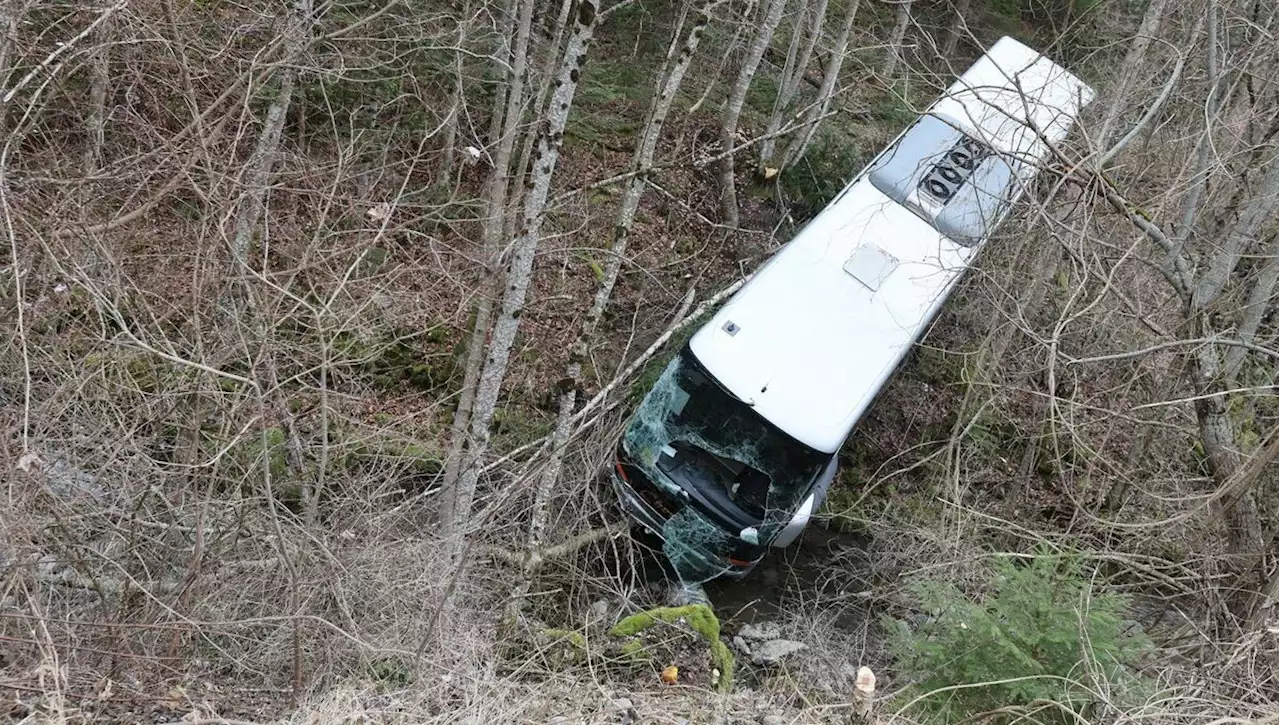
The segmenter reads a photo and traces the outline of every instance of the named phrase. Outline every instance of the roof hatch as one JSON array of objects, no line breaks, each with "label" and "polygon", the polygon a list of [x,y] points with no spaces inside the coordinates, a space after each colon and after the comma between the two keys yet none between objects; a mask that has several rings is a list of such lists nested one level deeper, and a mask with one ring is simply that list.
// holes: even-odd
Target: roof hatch
[{"label": "roof hatch", "polygon": [[844,270],[873,292],[891,275],[898,265],[899,261],[883,249],[873,244],[864,244],[856,249],[843,266]]}]

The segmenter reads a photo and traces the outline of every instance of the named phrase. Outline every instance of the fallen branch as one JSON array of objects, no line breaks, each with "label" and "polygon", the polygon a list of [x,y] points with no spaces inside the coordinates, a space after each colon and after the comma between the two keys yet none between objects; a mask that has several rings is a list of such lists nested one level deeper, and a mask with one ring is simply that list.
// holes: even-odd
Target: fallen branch
[{"label": "fallen branch", "polygon": [[493,546],[486,547],[485,552],[494,559],[513,566],[520,567],[528,566],[531,571],[536,571],[543,563],[567,556],[587,546],[625,533],[630,527],[629,521],[621,521],[610,525],[588,531],[551,546],[540,549],[530,557],[524,552],[516,553],[504,548]]}]

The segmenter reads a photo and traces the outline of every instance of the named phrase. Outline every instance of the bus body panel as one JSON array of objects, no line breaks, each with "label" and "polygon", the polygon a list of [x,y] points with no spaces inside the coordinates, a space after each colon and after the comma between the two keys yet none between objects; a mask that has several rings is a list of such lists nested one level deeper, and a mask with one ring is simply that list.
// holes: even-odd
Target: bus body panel
[{"label": "bus body panel", "polygon": [[[946,93],[878,155],[695,334],[638,407],[617,450],[614,483],[627,514],[683,553],[668,554],[682,578],[742,577],[753,568],[769,545],[785,545],[796,538],[820,505],[835,475],[838,450],[1005,217],[1050,155],[1049,143],[1060,142],[1094,92],[1076,77],[1016,40],[1003,38],[948,88]],[[717,529],[715,546],[681,528],[694,519]],[[819,456],[822,472],[795,476],[795,466],[774,464],[780,455],[796,456],[812,471]],[[687,368],[702,376],[676,384]],[[769,487],[761,503],[762,479]],[[754,438],[731,432],[749,430]]]},{"label": "bus body panel", "polygon": [[[887,196],[871,182],[870,173],[896,150],[909,128],[852,180],[834,201],[788,243],[691,338],[690,346],[702,365],[734,394],[788,434],[819,451],[836,452],[976,256],[984,239],[957,241],[943,235],[928,219],[927,211]],[[995,229],[1050,153],[1043,139],[1056,143],[1065,137],[1082,104],[1092,99],[1092,90],[1073,75],[1015,40],[1004,38],[969,69],[921,116],[941,119],[985,144],[1010,163],[1016,177],[1002,194],[1001,213],[979,225]]]}]

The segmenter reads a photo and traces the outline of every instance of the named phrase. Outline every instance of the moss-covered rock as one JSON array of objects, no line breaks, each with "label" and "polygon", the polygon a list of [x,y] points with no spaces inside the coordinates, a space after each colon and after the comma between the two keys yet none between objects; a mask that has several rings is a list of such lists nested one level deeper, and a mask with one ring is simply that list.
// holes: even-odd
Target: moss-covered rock
[{"label": "moss-covered rock", "polygon": [[376,463],[387,463],[406,466],[414,472],[426,475],[434,475],[440,472],[443,466],[442,455],[436,450],[417,442],[380,438],[374,438],[357,443],[344,462],[349,465],[359,463],[369,464]]},{"label": "moss-covered rock", "polygon": [[581,650],[585,650],[587,645],[586,640],[583,634],[576,631],[558,628],[546,628],[542,630],[542,636],[548,640],[554,642],[564,641],[575,649]]},{"label": "moss-covered rock", "polygon": [[622,644],[619,650],[619,655],[624,664],[631,665],[638,665],[650,662],[653,658],[645,644],[638,640],[628,640]]},{"label": "moss-covered rock", "polygon": [[[701,604],[656,608],[623,618],[609,630],[609,635],[616,638],[630,638],[639,636],[658,622],[676,625],[682,624],[707,642],[713,671],[712,682],[718,692],[727,692],[731,689],[735,663],[734,655],[720,638],[720,620],[708,606]],[[630,650],[634,652],[646,651],[644,644],[637,640]]]},{"label": "moss-covered rock", "polygon": [[581,663],[587,656],[587,642],[585,636],[581,633],[576,631],[558,628],[546,628],[540,631],[542,642],[547,648],[546,652],[549,658],[556,664],[566,664]]}]

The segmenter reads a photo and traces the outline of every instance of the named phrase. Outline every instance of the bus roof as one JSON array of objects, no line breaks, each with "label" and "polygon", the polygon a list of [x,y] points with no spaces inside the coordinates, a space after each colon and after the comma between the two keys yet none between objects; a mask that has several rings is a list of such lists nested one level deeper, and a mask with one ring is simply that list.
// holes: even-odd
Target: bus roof
[{"label": "bus roof", "polygon": [[[727,389],[789,435],[817,450],[835,453],[979,250],[981,240],[955,240],[943,234],[942,213],[933,218],[913,197],[922,170],[906,185],[876,184],[865,168],[837,197],[761,269],[689,342],[694,355]],[[1077,78],[1023,44],[1005,37],[956,81],[925,115],[954,126],[958,134],[978,139],[1001,157],[1010,158],[1012,183],[1005,177],[1000,209],[1008,210],[1049,150],[1039,136],[1059,142],[1093,92]],[[890,168],[896,142],[867,167]],[[999,218],[977,226],[984,238],[999,222]],[[911,169],[924,168],[926,157],[916,157]],[[912,199],[897,194],[910,185]]]}]

